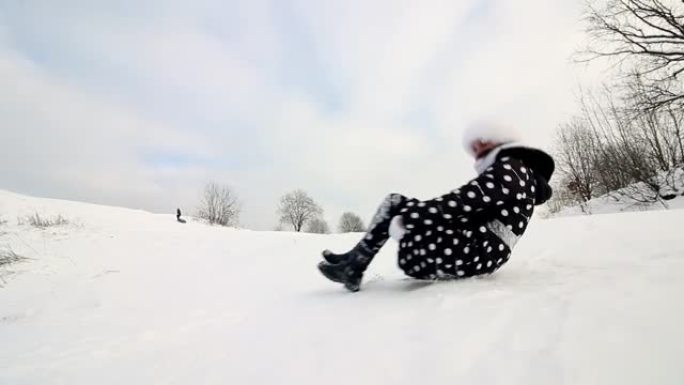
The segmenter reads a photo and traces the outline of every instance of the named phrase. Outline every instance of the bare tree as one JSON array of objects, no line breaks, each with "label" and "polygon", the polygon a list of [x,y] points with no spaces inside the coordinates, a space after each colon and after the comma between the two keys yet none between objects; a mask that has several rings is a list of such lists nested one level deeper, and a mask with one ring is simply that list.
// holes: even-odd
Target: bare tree
[{"label": "bare tree", "polygon": [[240,207],[238,199],[235,193],[227,186],[211,182],[206,185],[204,189],[202,199],[198,213],[199,217],[206,220],[211,224],[217,224],[223,226],[233,226],[238,223],[240,211]]},{"label": "bare tree", "polygon": [[558,153],[561,188],[581,202],[585,202],[593,196],[608,194],[616,199],[626,198],[638,203],[650,203],[659,202],[667,207],[664,201],[678,194],[682,185],[680,169],[682,165],[680,118],[677,111],[670,112],[670,107],[647,111],[634,109],[632,104],[640,101],[629,100],[619,106],[608,93],[603,101],[585,93],[582,98],[582,114],[569,124],[562,126],[558,136]]},{"label": "bare tree", "polygon": [[280,221],[292,225],[296,232],[300,232],[305,224],[309,221],[322,215],[323,211],[307,193],[302,190],[296,190],[281,197],[277,212],[280,217]]},{"label": "bare tree", "polygon": [[324,219],[320,218],[315,218],[311,220],[310,220],[307,227],[307,232],[310,233],[322,234],[326,234],[330,233],[329,227],[327,223]]},{"label": "bare tree", "polygon": [[366,229],[361,218],[353,212],[346,212],[342,214],[338,227],[339,232],[343,233],[352,232],[364,232]]},{"label": "bare tree", "polygon": [[[627,198],[639,203],[661,202],[667,208],[664,201],[677,195],[684,184],[681,169],[684,164],[684,19],[684,0],[606,0],[600,2],[586,1],[588,31],[593,38],[579,60],[593,60],[599,58],[615,59],[622,79],[618,86],[607,89],[605,100],[600,101],[591,95],[582,94],[581,127],[566,125],[566,132],[559,134],[562,149],[559,153],[560,168],[565,184],[561,187],[571,194],[585,200],[591,195],[607,193],[616,199]],[[579,152],[573,146],[585,133],[585,127],[589,130],[592,144],[591,151]]]},{"label": "bare tree", "polygon": [[603,185],[611,196],[627,198],[640,203],[650,203],[661,201],[661,186],[659,180],[659,169],[654,161],[654,157],[644,138],[639,121],[630,113],[630,109],[618,105],[607,95],[607,104],[603,105],[595,100],[594,105],[590,108],[595,132],[600,141],[599,151],[596,160]]},{"label": "bare tree", "polygon": [[658,167],[663,171],[668,171],[684,165],[684,110],[670,105],[659,108],[643,108],[643,106],[655,106],[657,102],[651,98],[642,80],[636,77],[629,85],[629,97],[627,101],[627,107],[631,111],[632,119],[637,120],[641,131],[640,135]]},{"label": "bare tree", "polygon": [[594,38],[583,56],[589,60],[601,57],[614,57],[630,77],[639,79],[644,85],[643,94],[648,96],[648,102],[642,107],[656,109],[667,106],[684,106],[684,89],[682,82],[684,71],[684,2],[676,0],[608,0],[604,2],[587,2],[588,33]]},{"label": "bare tree", "polygon": [[564,186],[578,201],[586,202],[594,198],[599,184],[599,174],[596,159],[598,140],[591,129],[587,127],[587,122],[578,118],[573,121],[561,127],[557,133],[556,146],[557,169]]}]

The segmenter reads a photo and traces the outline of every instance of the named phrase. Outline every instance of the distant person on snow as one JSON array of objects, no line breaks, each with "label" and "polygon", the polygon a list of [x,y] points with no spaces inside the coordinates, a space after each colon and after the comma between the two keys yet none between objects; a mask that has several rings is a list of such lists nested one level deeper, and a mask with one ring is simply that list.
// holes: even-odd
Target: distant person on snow
[{"label": "distant person on snow", "polygon": [[390,236],[399,242],[398,265],[409,276],[420,279],[439,279],[462,278],[493,273],[509,260],[513,248],[525,231],[536,206],[544,203],[552,196],[552,190],[548,183],[555,168],[554,160],[543,151],[516,143],[516,135],[511,131],[487,123],[469,127],[464,136],[464,147],[475,159],[475,168],[479,176],[461,187],[435,199],[422,201],[394,193],[387,196],[379,207],[366,234],[352,250],[343,254],[335,254],[328,250],[323,251],[324,261],[319,264],[319,270],[330,280],[343,284],[349,291],[359,291],[364,271]]},{"label": "distant person on snow", "polygon": [[177,209],[176,214],[177,221],[181,223],[186,223],[186,221],[185,220],[181,218],[181,211],[178,207]]}]

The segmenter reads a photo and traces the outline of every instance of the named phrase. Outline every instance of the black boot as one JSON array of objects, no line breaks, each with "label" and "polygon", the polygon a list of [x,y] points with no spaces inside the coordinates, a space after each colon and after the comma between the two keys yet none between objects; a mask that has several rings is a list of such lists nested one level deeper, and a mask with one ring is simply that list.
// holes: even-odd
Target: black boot
[{"label": "black boot", "polygon": [[335,254],[326,249],[322,254],[325,261],[317,265],[323,275],[334,282],[343,283],[347,289],[354,292],[359,290],[363,274],[373,258],[389,238],[388,230],[392,217],[398,214],[409,199],[399,194],[390,194],[383,201],[374,216],[368,231],[360,242],[349,252],[342,254]]},{"label": "black boot", "polygon": [[359,291],[361,282],[363,277],[363,273],[366,269],[372,258],[366,255],[369,253],[362,253],[362,247],[356,247],[349,252],[342,254],[333,254],[327,250],[323,252],[323,256],[327,260],[319,263],[318,268],[324,276],[332,281],[344,284],[345,288],[353,292]]},{"label": "black boot", "polygon": [[354,268],[349,262],[345,262],[338,264],[333,264],[323,261],[319,263],[318,267],[322,274],[331,281],[344,284],[345,288],[350,291],[355,292],[360,291],[360,286],[363,276],[363,271]]}]

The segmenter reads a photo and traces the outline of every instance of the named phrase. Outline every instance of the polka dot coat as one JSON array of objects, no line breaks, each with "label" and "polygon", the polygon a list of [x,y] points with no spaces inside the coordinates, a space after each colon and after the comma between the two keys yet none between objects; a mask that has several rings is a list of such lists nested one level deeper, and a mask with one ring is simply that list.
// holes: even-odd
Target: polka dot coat
[{"label": "polka dot coat", "polygon": [[399,243],[398,261],[400,268],[410,276],[423,279],[450,278],[460,278],[492,273],[508,261],[511,255],[511,247],[524,232],[533,213],[535,204],[535,193],[538,181],[534,176],[534,171],[526,167],[522,161],[511,157],[501,157],[475,179],[460,188],[442,196],[428,201],[409,199],[400,212],[406,231]]}]

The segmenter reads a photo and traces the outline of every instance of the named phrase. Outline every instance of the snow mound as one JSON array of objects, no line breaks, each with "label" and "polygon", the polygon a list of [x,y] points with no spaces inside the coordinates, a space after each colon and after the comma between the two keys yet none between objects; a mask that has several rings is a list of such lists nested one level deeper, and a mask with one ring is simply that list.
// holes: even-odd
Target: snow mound
[{"label": "snow mound", "polygon": [[[252,231],[214,227],[195,222],[179,224],[172,215],[157,215],[134,210],[27,197],[0,191],[0,213],[8,222],[0,226],[0,241],[30,260],[15,265],[0,292],[0,384],[341,384],[646,384],[681,384],[684,378],[681,360],[684,355],[684,308],[679,304],[684,288],[684,243],[681,236],[684,220],[681,210],[534,220],[509,263],[497,273],[486,278],[434,283],[405,279],[395,265],[396,245],[390,241],[367,273],[362,292],[352,294],[323,279],[315,269],[321,249],[345,250],[355,243],[360,234],[320,235]],[[15,217],[36,212],[69,218],[69,225],[41,229],[16,223]]]}]

